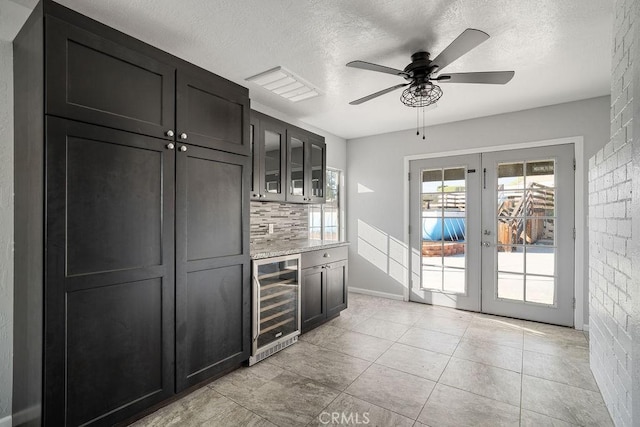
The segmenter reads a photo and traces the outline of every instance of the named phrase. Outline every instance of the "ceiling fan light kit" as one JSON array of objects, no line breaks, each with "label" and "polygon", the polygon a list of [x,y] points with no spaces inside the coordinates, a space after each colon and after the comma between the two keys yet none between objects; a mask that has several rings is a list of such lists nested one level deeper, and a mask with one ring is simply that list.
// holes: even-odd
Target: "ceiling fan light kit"
[{"label": "ceiling fan light kit", "polygon": [[[433,81],[441,83],[503,84],[508,83],[514,76],[514,71],[497,71],[439,74],[444,68],[488,39],[489,35],[483,31],[468,28],[462,33],[434,59],[430,60],[430,53],[425,51],[416,52],[411,56],[412,62],[402,70],[358,60],[345,64],[349,67],[395,75],[402,77],[409,83],[399,84],[364,97],[350,102],[351,105],[358,105],[400,88],[405,87],[400,99],[404,105],[416,108],[423,108],[423,140],[424,138],[424,107],[435,104],[443,95],[442,89]],[[418,128],[420,127],[418,113]]]}]

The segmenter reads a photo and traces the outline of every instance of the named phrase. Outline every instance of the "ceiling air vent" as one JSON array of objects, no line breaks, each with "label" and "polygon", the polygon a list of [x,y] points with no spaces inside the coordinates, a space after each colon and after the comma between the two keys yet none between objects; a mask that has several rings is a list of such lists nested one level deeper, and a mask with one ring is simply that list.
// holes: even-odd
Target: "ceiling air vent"
[{"label": "ceiling air vent", "polygon": [[251,77],[245,80],[255,83],[272,92],[292,102],[296,102],[315,97],[320,95],[320,91],[313,85],[293,73],[282,67],[279,66]]}]

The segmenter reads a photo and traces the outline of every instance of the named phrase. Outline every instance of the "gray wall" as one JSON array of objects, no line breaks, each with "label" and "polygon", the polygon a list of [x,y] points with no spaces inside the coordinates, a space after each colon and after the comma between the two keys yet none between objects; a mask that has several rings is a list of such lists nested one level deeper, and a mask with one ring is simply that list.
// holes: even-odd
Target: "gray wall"
[{"label": "gray wall", "polygon": [[[428,127],[426,131],[427,140],[417,137],[415,129],[350,140],[347,143],[347,168],[349,175],[347,183],[347,234],[350,245],[349,285],[353,287],[397,295],[403,295],[402,271],[404,236],[403,224],[404,200],[403,186],[406,179],[403,161],[405,156],[465,149],[480,149],[487,146],[505,145],[506,150],[510,144],[577,136],[584,136],[584,164],[586,169],[588,159],[609,140],[609,96],[597,98]],[[388,245],[390,253],[376,255],[378,260],[374,264],[385,263],[389,265],[374,265],[359,253],[358,236],[359,224],[362,231],[377,236],[381,245]],[[587,320],[587,284],[585,278],[585,323]],[[583,176],[585,192],[587,187],[587,175]],[[586,261],[588,244],[584,249]],[[588,235],[585,222],[584,236]],[[586,196],[584,209],[587,213]]]},{"label": "gray wall", "polygon": [[5,41],[0,41],[0,426],[3,418],[11,415],[13,335],[13,170],[13,79],[12,46],[11,42]]}]

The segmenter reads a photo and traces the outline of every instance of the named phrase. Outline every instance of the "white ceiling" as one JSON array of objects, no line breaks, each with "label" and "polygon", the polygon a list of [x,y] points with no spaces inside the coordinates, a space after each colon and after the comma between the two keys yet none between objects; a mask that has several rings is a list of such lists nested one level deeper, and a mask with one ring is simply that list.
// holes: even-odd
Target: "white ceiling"
[{"label": "white ceiling", "polygon": [[[608,0],[234,0],[59,0],[62,4],[249,88],[252,100],[344,138],[351,138],[411,128],[416,126],[416,111],[399,103],[400,90],[358,106],[347,105],[350,101],[404,81],[399,77],[344,67],[347,62],[358,59],[402,69],[410,62],[410,55],[417,50],[430,50],[433,58],[466,28],[477,28],[490,34],[490,39],[445,69],[446,72],[510,70],[516,71],[514,79],[506,86],[451,84],[441,84],[444,94],[437,107],[426,112],[427,124],[443,123],[610,94],[611,35],[613,2]],[[279,65],[287,68],[320,88],[323,96],[293,104],[249,82],[245,78]],[[12,0],[24,6],[33,6],[33,0]]]}]

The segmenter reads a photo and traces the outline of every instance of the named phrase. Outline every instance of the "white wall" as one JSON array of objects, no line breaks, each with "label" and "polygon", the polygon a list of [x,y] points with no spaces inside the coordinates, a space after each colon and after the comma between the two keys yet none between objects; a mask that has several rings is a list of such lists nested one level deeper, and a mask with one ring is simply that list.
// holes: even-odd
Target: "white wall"
[{"label": "white wall", "polygon": [[640,320],[639,241],[638,237],[640,174],[639,166],[640,154],[640,57],[638,49],[640,41],[640,6],[636,0],[616,0],[612,59],[610,141],[589,160],[589,225],[590,251],[589,255],[590,309],[590,366],[611,415],[616,426],[640,426]]},{"label": "white wall", "polygon": [[346,140],[342,138],[323,130],[304,123],[297,119],[266,106],[252,101],[251,108],[255,110],[293,125],[317,134],[325,137],[325,142],[327,145],[327,163],[328,167],[339,169],[346,173],[347,162],[346,161]]},{"label": "white wall", "polygon": [[[609,140],[609,96],[585,100],[428,127],[425,141],[417,136],[415,129],[349,140],[347,144],[347,168],[349,176],[347,183],[347,236],[351,243],[349,255],[349,286],[396,295],[402,295],[404,287],[397,267],[395,271],[392,267],[406,262],[401,256],[401,249],[404,244],[403,214],[404,210],[403,187],[406,179],[403,162],[405,156],[450,151],[460,149],[477,149],[488,146],[505,145],[506,150],[510,144],[579,136],[584,136],[584,163]],[[375,234],[381,240],[380,244],[389,246],[389,254],[367,255],[374,263],[359,255],[358,226],[366,232]],[[585,279],[585,322],[588,318],[586,311],[588,304],[587,293],[588,285]],[[587,189],[587,173],[582,178]],[[584,251],[586,260],[588,244],[585,244]],[[584,236],[588,235],[585,222]],[[407,114],[416,113],[407,109]],[[585,213],[587,208],[585,196]]]},{"label": "white wall", "polygon": [[3,418],[11,415],[12,377],[13,333],[13,196],[13,78],[12,45],[9,41],[0,41],[0,426]]}]

